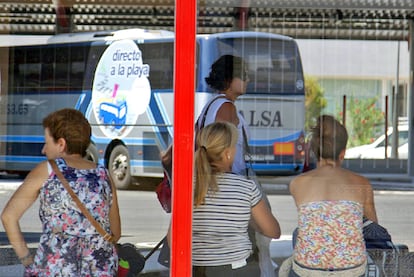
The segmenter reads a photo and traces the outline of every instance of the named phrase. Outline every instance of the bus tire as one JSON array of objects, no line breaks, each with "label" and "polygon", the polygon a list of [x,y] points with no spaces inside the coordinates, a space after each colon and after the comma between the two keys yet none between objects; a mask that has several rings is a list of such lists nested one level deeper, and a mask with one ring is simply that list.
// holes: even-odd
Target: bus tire
[{"label": "bus tire", "polygon": [[98,151],[95,145],[91,143],[88,147],[85,154],[84,159],[91,161],[97,164],[98,164]]},{"label": "bus tire", "polygon": [[131,184],[130,160],[129,153],[127,149],[124,145],[116,145],[112,150],[109,156],[108,166],[108,170],[116,188],[121,190],[125,190],[130,188]]}]

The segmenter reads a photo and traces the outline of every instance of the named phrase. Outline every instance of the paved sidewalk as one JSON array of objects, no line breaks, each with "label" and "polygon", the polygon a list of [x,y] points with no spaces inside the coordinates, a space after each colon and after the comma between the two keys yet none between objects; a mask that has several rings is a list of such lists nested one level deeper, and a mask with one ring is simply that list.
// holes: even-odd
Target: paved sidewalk
[{"label": "paved sidewalk", "polygon": [[0,266],[0,276],[3,277],[14,277],[23,276],[24,268],[21,264],[17,264],[19,265],[14,265]]}]

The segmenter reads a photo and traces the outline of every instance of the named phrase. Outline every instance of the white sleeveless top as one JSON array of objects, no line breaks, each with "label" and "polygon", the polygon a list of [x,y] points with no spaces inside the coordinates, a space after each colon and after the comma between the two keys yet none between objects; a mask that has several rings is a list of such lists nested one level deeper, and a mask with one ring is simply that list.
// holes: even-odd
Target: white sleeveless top
[{"label": "white sleeveless top", "polygon": [[[248,137],[247,129],[247,125],[242,115],[238,112],[239,123],[237,127],[239,135],[236,147],[236,152],[232,168],[232,172],[239,175],[246,175],[245,147],[244,137],[243,132],[243,127]],[[234,102],[224,97],[224,94],[220,94],[210,100],[204,107],[200,115],[197,120],[197,124],[198,128],[201,128],[215,122],[217,113],[219,109],[224,103],[228,102],[234,104]],[[208,110],[205,119],[204,126],[201,126],[205,112],[208,106]],[[212,104],[209,106],[210,102]]]}]

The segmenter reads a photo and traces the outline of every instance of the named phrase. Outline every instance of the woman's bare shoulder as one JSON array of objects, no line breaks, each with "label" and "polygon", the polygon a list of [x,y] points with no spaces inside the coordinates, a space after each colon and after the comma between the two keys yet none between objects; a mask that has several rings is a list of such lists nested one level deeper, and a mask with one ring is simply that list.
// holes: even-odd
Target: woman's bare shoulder
[{"label": "woman's bare shoulder", "polygon": [[219,108],[218,111],[218,112],[231,111],[236,111],[236,107],[233,102],[229,101],[225,101],[227,102],[222,103]]},{"label": "woman's bare shoulder", "polygon": [[347,169],[343,169],[343,171],[347,174],[348,178],[350,178],[352,182],[352,183],[359,184],[363,184],[370,185],[370,181],[366,177],[354,172]]},{"label": "woman's bare shoulder", "polygon": [[31,187],[35,189],[40,189],[40,188],[47,179],[49,177],[48,166],[48,161],[41,161],[36,167],[31,170],[24,180],[22,185],[27,187]]},{"label": "woman's bare shoulder", "polygon": [[235,106],[232,102],[226,102],[222,104],[218,110],[216,116],[215,121],[225,121],[230,122],[236,125],[236,127],[238,123],[238,119],[237,110]]},{"label": "woman's bare shoulder", "polygon": [[307,173],[303,173],[295,177],[290,181],[289,185],[289,189],[291,193],[293,193],[301,187],[305,185],[309,185],[309,181],[310,183],[311,179],[312,181],[310,172],[305,172]]}]

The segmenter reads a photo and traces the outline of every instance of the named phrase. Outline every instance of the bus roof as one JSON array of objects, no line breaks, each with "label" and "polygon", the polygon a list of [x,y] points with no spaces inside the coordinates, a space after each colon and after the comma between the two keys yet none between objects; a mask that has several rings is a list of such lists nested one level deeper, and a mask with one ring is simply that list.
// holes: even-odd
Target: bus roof
[{"label": "bus roof", "polygon": [[153,39],[162,38],[170,38],[174,37],[174,33],[166,30],[154,30],[134,28],[132,29],[127,29],[111,31],[86,32],[70,33],[60,34],[49,37],[48,43],[68,43],[75,42],[100,41],[104,40],[108,41],[126,39],[148,39],[155,38]]},{"label": "bus roof", "polygon": [[174,33],[166,30],[152,30],[135,28],[133,29],[127,29],[112,31],[84,32],[66,33],[54,35],[0,35],[0,47],[11,46],[46,45],[44,44],[64,43],[82,42],[95,41],[108,41],[126,39],[149,39],[170,38],[174,38]]},{"label": "bus roof", "polygon": [[213,37],[220,39],[231,38],[235,37],[240,38],[251,38],[264,37],[268,38],[270,37],[275,39],[284,40],[293,40],[293,38],[283,35],[276,34],[272,33],[259,32],[255,31],[230,31],[232,32],[227,32],[208,34],[201,34],[197,35],[198,37],[207,39]]},{"label": "bus roof", "polygon": [[[143,40],[152,39],[174,39],[174,32],[166,30],[153,30],[147,29],[133,28],[131,29],[126,29],[111,31],[83,32],[68,33],[53,35],[0,35],[0,47],[9,46],[17,46],[36,45],[60,43],[87,42],[92,41],[109,41],[125,39]],[[268,38],[270,37],[281,40],[293,40],[293,38],[287,36],[253,31],[231,31],[233,32],[228,32],[209,34],[198,34],[197,37],[203,39],[215,38],[222,39],[235,37],[254,38],[262,36]]]},{"label": "bus roof", "polygon": [[47,44],[47,41],[50,39],[51,35],[11,35],[5,34],[7,35],[0,35],[0,47],[15,46],[37,45]]}]

